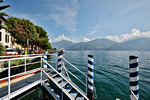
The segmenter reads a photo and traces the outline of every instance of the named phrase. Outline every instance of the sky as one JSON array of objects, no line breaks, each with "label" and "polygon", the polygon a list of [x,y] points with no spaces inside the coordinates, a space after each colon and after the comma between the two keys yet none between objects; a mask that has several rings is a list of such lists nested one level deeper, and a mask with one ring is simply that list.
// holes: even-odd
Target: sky
[{"label": "sky", "polygon": [[119,42],[123,42],[133,38],[140,37],[150,37],[150,0],[4,0],[4,3],[1,3],[0,5],[8,5],[8,3],[11,7],[4,10],[3,11],[8,13],[10,17],[11,16],[21,18],[28,19],[36,25],[43,27],[46,30],[49,37],[49,41],[52,42],[57,42],[62,40],[66,40],[74,42],[85,42],[90,41],[95,39],[106,38],[115,41]]}]

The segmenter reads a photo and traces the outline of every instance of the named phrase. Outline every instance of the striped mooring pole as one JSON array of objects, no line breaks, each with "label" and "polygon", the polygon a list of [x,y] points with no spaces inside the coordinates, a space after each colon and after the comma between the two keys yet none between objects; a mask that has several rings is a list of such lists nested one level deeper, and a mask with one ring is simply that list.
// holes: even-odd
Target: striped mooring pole
[{"label": "striped mooring pole", "polygon": [[93,63],[94,59],[93,61],[93,55],[88,55],[88,96],[89,100],[93,100],[94,95],[93,92],[94,78],[94,68]]},{"label": "striped mooring pole", "polygon": [[129,58],[130,62],[130,66],[129,64],[130,70],[130,77],[129,75],[130,79],[130,100],[137,100],[135,98],[131,93],[132,90],[133,92],[138,99],[139,99],[139,70],[138,61],[138,57],[136,56],[130,56]]},{"label": "striped mooring pole", "polygon": [[[47,60],[47,54],[44,54],[44,61],[48,61]],[[44,63],[44,67],[46,70],[47,66],[47,63],[45,62]]]},{"label": "striped mooring pole", "polygon": [[58,53],[58,69],[57,69],[59,73],[61,73],[62,63],[62,54],[60,53]]}]

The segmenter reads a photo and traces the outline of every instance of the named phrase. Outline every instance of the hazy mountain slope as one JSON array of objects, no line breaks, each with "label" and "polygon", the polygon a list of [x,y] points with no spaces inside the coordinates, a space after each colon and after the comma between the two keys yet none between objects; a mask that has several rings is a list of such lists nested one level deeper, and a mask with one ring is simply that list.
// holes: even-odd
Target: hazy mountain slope
[{"label": "hazy mountain slope", "polygon": [[101,38],[103,39],[96,39],[92,41],[87,42],[83,42],[77,43],[66,48],[69,50],[102,50],[115,44],[116,44],[118,43],[107,39]]},{"label": "hazy mountain slope", "polygon": [[112,46],[107,48],[107,50],[150,50],[150,38],[137,38],[139,39],[135,39],[133,40],[127,41],[123,43],[116,44]]},{"label": "hazy mountain slope", "polygon": [[67,47],[73,45],[74,44],[76,44],[70,41],[62,40],[62,41],[51,43],[51,44],[53,48],[57,48],[59,50],[61,48],[62,48],[66,49]]}]

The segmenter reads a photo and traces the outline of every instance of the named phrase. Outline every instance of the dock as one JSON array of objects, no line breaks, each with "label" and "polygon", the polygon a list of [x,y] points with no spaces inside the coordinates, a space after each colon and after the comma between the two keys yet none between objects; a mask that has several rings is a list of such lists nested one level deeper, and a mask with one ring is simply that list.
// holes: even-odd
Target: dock
[{"label": "dock", "polygon": [[[1,79],[0,80],[8,79],[8,86],[7,86],[0,88],[0,100],[7,100],[14,99],[18,99],[24,96],[37,87],[42,87],[48,93],[48,97],[49,99],[58,100],[62,99],[67,100],[89,100],[86,93],[80,89],[77,85],[70,80],[70,78],[62,74],[61,70],[55,68],[48,63],[47,58],[45,58],[45,55],[41,56],[40,54],[40,56],[34,55],[36,56],[27,56],[20,58],[16,58],[6,59],[0,60],[1,61],[8,61],[8,77]],[[11,68],[17,67],[19,66],[10,66],[10,61],[22,59],[26,59],[28,58],[33,58],[31,59],[38,58],[42,58],[37,62],[39,63],[37,68],[32,70],[27,71],[26,68],[26,62],[22,65],[25,66],[24,72],[14,75],[11,76],[10,73]],[[17,76],[35,72],[35,71],[39,70],[41,70],[29,77],[15,83],[11,84],[11,79]],[[59,65],[59,61],[58,63],[58,67],[60,67]],[[88,85],[86,84],[82,83],[86,86]],[[80,81],[82,80],[77,79]],[[34,63],[36,63],[35,61]],[[32,97],[31,99],[33,99]],[[58,58],[59,60],[59,57]],[[86,77],[87,79],[87,76]]]}]

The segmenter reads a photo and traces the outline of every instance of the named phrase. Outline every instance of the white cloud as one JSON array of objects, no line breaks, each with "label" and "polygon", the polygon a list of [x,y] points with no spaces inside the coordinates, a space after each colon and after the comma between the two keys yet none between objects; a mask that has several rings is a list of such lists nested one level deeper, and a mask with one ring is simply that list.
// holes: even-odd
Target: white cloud
[{"label": "white cloud", "polygon": [[96,39],[94,38],[95,39],[90,39],[85,37],[84,36],[83,41],[86,42],[91,41]]},{"label": "white cloud", "polygon": [[97,33],[97,31],[101,26],[103,24],[107,21],[107,19],[103,19],[103,21],[96,24],[94,26],[90,32],[85,36],[87,36]]},{"label": "white cloud", "polygon": [[43,14],[45,13],[41,14],[43,13],[34,14],[20,13],[12,13],[14,14],[9,14],[15,16],[19,18],[29,19],[29,20],[35,24],[36,23],[39,21],[49,21],[50,20],[50,16],[52,15],[48,14]]},{"label": "white cloud", "polygon": [[51,44],[53,42],[50,38],[49,41]]},{"label": "white cloud", "polygon": [[51,14],[51,18],[56,21],[56,24],[62,26],[67,30],[75,32],[76,30],[76,19],[77,11],[79,7],[77,0],[74,0],[70,3],[72,4],[66,5],[55,5],[53,9],[54,11],[55,12]]},{"label": "white cloud", "polygon": [[87,36],[90,35],[95,34],[96,33],[98,28],[99,28],[99,24],[96,24],[93,28],[93,30],[88,33]]},{"label": "white cloud", "polygon": [[51,43],[54,42],[58,42],[64,40],[75,42],[71,39],[69,38],[71,37],[68,37],[63,34],[61,35],[60,35],[55,39],[53,41],[51,40],[50,39]]},{"label": "white cloud", "polygon": [[91,40],[85,37],[84,38],[84,42],[86,42],[91,41]]},{"label": "white cloud", "polygon": [[144,32],[140,32],[140,30],[136,29],[132,29],[130,35],[128,32],[127,34],[123,34],[120,36],[107,36],[106,38],[114,41],[121,42],[131,39],[141,37],[150,37],[150,31]]},{"label": "white cloud", "polygon": [[111,40],[114,41],[121,42],[119,38],[117,37],[119,36],[106,36],[106,38]]},{"label": "white cloud", "polygon": [[140,7],[144,8],[143,7],[147,2],[147,0],[143,1],[145,0],[141,1],[139,1],[137,2],[131,1],[123,5],[125,7],[119,11],[117,11],[121,14],[128,14],[126,13],[132,12],[140,8]]}]

